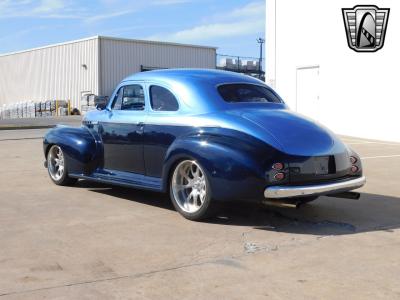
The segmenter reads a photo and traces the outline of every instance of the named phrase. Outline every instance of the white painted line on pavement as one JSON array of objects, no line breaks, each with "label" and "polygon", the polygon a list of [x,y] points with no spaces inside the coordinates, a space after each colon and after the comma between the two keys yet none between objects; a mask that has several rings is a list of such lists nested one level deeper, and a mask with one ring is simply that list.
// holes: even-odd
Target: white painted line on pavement
[{"label": "white painted line on pavement", "polygon": [[359,145],[366,144],[371,144],[386,145],[399,146],[400,148],[400,144],[398,143],[394,143],[378,142],[374,142],[367,141],[363,142],[353,142],[347,143],[345,144],[352,145],[356,145],[361,144]]},{"label": "white painted line on pavement", "polygon": [[379,156],[363,157],[361,157],[362,160],[369,159],[383,158],[387,158],[400,157],[400,154],[396,155],[395,155]]}]

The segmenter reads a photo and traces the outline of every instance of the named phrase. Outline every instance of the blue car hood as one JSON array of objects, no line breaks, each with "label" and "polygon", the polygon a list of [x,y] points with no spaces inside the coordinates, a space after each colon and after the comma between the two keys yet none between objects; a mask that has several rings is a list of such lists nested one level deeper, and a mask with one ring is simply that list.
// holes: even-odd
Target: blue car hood
[{"label": "blue car hood", "polygon": [[239,114],[241,118],[245,119],[258,126],[260,130],[258,137],[264,140],[268,143],[271,143],[280,150],[291,155],[307,156],[324,155],[330,155],[340,153],[346,151],[346,147],[332,132],[321,125],[305,117],[286,109],[258,109],[247,108],[245,109],[231,111],[235,114]]}]

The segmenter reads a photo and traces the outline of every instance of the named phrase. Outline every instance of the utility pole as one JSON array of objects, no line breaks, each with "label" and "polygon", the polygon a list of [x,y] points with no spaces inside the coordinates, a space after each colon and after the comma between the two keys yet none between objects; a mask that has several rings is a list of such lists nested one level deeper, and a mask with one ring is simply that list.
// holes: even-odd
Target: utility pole
[{"label": "utility pole", "polygon": [[259,77],[261,80],[262,68],[262,55],[263,47],[263,43],[265,43],[265,39],[261,38],[258,38],[257,41],[260,45],[260,49],[259,64]]}]

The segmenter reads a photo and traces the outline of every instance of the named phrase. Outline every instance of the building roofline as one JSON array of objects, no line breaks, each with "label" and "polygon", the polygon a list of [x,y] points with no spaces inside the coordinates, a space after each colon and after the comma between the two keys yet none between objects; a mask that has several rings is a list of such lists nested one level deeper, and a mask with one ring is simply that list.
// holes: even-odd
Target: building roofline
[{"label": "building roofline", "polygon": [[199,48],[214,49],[218,49],[218,47],[213,46],[209,46],[192,44],[178,43],[174,42],[162,41],[148,40],[138,39],[122,38],[118,37],[102,36],[98,36],[98,38],[103,39],[114,40],[118,41],[135,42],[143,43],[156,44],[173,45],[185,47]]},{"label": "building roofline", "polygon": [[5,53],[4,54],[0,54],[0,57],[9,56],[11,55],[24,53],[38,50],[55,47],[82,42],[100,38],[97,36],[93,36],[91,37],[80,39],[64,42],[47,45],[18,51]]},{"label": "building roofline", "polygon": [[217,47],[209,46],[197,45],[177,43],[162,41],[143,40],[137,39],[122,38],[106,36],[100,36],[98,35],[96,36],[69,41],[58,43],[28,49],[0,54],[0,57],[10,56],[12,55],[35,51],[44,49],[49,48],[72,44],[86,41],[96,39],[101,39],[121,41],[131,42],[135,42],[151,44],[172,45],[184,47],[200,48],[211,49],[217,50]]}]

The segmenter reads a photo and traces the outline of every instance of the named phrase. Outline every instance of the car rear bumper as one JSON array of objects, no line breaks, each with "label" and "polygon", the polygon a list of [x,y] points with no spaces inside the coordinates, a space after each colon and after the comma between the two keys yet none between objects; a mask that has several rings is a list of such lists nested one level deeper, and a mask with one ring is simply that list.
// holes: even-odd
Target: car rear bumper
[{"label": "car rear bumper", "polygon": [[327,183],[311,185],[303,186],[271,186],[266,188],[264,192],[264,197],[270,199],[274,199],[307,196],[323,195],[337,193],[348,191],[362,187],[366,182],[365,176],[357,178],[339,182]]}]

